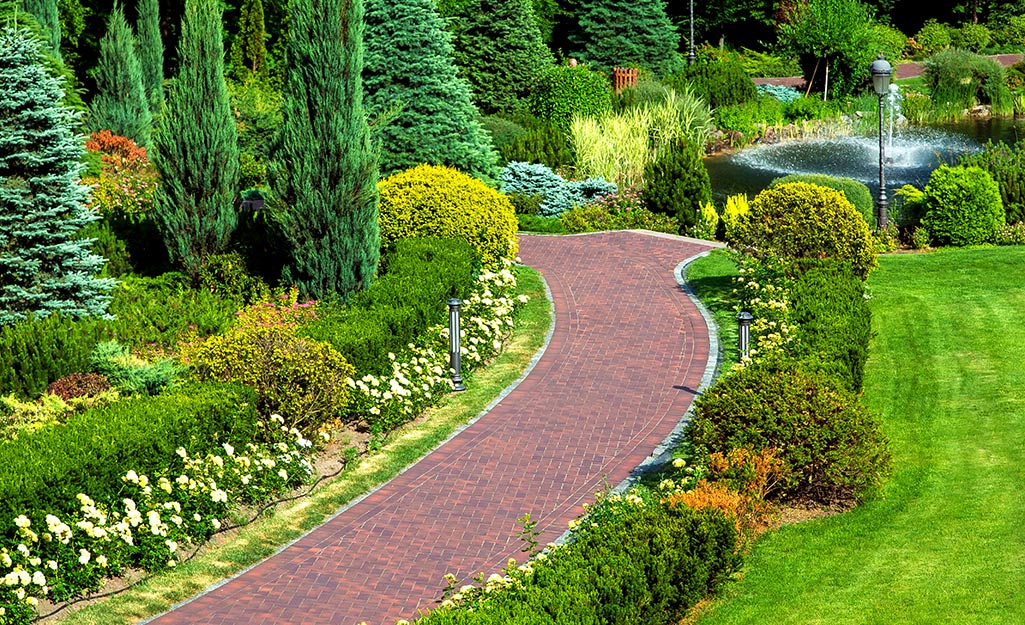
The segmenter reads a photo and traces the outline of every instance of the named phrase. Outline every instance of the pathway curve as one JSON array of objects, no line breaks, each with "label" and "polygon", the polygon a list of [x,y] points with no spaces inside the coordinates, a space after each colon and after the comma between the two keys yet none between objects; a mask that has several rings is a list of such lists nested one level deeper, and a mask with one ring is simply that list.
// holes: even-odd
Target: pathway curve
[{"label": "pathway curve", "polygon": [[511,556],[522,560],[516,519],[528,512],[537,521],[541,544],[556,539],[604,484],[619,484],[667,437],[685,414],[702,379],[710,353],[705,321],[674,279],[674,268],[682,261],[709,249],[707,244],[678,237],[625,231],[566,237],[521,236],[520,258],[543,273],[553,296],[556,324],[549,346],[530,374],[489,413],[405,472],[272,557],[231,580],[150,621],[156,625],[357,625],[388,625],[433,607],[449,571],[461,578],[499,571]]}]

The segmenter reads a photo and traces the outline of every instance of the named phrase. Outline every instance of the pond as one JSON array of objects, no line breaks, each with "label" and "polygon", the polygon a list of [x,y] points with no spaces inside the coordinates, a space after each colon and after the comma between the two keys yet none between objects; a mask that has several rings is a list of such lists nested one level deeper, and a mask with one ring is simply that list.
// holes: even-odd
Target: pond
[{"label": "pond", "polygon": [[[843,136],[826,139],[797,140],[746,148],[734,153],[705,158],[715,200],[721,203],[727,195],[743,193],[753,196],[777,177],[793,173],[814,173],[853,178],[868,185],[874,196],[878,195],[879,162],[878,136]],[[956,164],[961,155],[977,151],[989,140],[1013,144],[1025,135],[1025,120],[1001,119],[968,120],[955,124],[931,127],[902,127],[895,130],[892,137],[886,139],[886,178],[888,194],[892,200],[894,190],[907,183],[923,188],[933,169],[942,164]]]}]

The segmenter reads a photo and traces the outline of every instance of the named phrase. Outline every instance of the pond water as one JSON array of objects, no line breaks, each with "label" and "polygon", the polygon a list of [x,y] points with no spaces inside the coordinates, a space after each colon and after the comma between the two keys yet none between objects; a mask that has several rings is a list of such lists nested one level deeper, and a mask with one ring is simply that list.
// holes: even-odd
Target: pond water
[{"label": "pond water", "polygon": [[[871,190],[874,196],[878,196],[879,160],[878,135],[788,141],[775,144],[750,147],[734,153],[705,158],[715,200],[721,202],[727,195],[746,193],[751,196],[763,189],[775,178],[792,173],[815,173],[852,178],[865,183]],[[967,120],[957,124],[923,128],[904,127],[895,129],[892,138],[885,138],[886,178],[888,194],[892,199],[894,190],[907,183],[923,188],[933,170],[942,164],[956,164],[960,156],[980,149],[989,140],[1012,144],[1025,137],[1025,120],[1001,119]]]}]

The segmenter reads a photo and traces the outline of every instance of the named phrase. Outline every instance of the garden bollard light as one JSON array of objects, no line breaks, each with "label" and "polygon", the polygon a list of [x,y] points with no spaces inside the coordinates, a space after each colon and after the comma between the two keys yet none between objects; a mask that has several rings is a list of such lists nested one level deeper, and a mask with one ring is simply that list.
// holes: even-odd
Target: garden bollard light
[{"label": "garden bollard light", "polygon": [[749,357],[750,353],[749,343],[750,337],[750,326],[753,316],[750,312],[744,311],[737,315],[740,359],[743,360]]},{"label": "garden bollard light", "polygon": [[458,391],[466,390],[466,386],[463,383],[461,372],[460,325],[460,311],[461,301],[457,298],[452,298],[448,300],[449,312],[450,362],[452,373],[453,390]]}]

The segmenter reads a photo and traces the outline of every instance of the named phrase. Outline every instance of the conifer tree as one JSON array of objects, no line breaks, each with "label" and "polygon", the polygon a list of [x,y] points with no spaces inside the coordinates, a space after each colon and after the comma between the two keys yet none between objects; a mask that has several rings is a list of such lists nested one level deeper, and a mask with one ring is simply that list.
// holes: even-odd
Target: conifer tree
[{"label": "conifer tree", "polygon": [[48,49],[55,57],[60,58],[61,28],[57,0],[23,0],[23,7],[25,11],[33,15],[41,28],[47,44]]},{"label": "conifer tree", "polygon": [[163,44],[160,29],[159,18],[159,0],[138,0],[136,28],[137,36],[137,55],[142,75],[142,81],[152,117],[159,114],[163,101]]},{"label": "conifer tree", "polygon": [[87,207],[88,188],[80,184],[80,160],[85,147],[76,133],[80,115],[63,105],[63,86],[42,66],[40,44],[27,30],[7,27],[0,31],[0,324],[11,324],[29,315],[44,316],[56,312],[74,317],[105,315],[114,281],[95,277],[106,260],[90,251],[91,239],[75,238],[80,229],[97,218]]},{"label": "conifer tree", "polygon": [[455,51],[455,60],[463,75],[471,84],[475,103],[482,113],[489,114],[500,112],[512,113],[518,110],[534,77],[554,63],[554,57],[543,41],[535,20],[530,0],[477,0],[459,5],[459,12],[452,21],[453,44]]},{"label": "conifer tree", "polygon": [[207,256],[224,251],[237,224],[237,213],[234,205],[239,183],[239,154],[235,121],[231,112],[223,65],[222,18],[219,0],[186,0],[178,53],[180,68],[176,79],[168,86],[165,109],[155,133],[153,160],[161,176],[161,186],[155,195],[154,216],[172,258],[192,276],[196,276],[202,262]]},{"label": "conifer tree", "polygon": [[231,70],[234,77],[243,82],[251,76],[262,76],[266,74],[266,62],[267,52],[263,5],[261,0],[245,0],[241,8],[238,33],[235,38],[231,48]]},{"label": "conifer tree", "polygon": [[477,121],[478,113],[471,100],[469,85],[458,74],[447,32],[431,0],[366,0],[366,59],[363,74],[367,110],[372,119],[378,115],[386,118],[374,130],[381,152],[381,172],[386,175],[422,164],[449,165],[476,177],[493,178],[496,158],[487,133]]},{"label": "conifer tree", "polygon": [[272,157],[270,180],[278,222],[291,250],[283,279],[298,286],[305,296],[319,298],[336,294],[344,298],[357,289],[369,285],[375,274],[379,253],[377,190],[378,169],[363,108],[363,4],[362,0],[310,0],[293,4],[285,80],[282,127]]},{"label": "conifer tree", "polygon": [[665,0],[581,0],[576,13],[580,29],[569,37],[575,48],[575,54],[580,60],[596,69],[608,71],[617,66],[636,66],[649,69],[658,76],[666,76],[682,68],[682,59],[678,53],[680,37],[675,27],[666,15]]},{"label": "conifer tree", "polygon": [[114,134],[131,138],[138,146],[149,147],[152,121],[150,105],[146,96],[141,68],[137,56],[136,40],[119,6],[115,6],[109,17],[107,31],[100,43],[96,94],[90,104],[89,126],[93,131],[108,130]]}]

